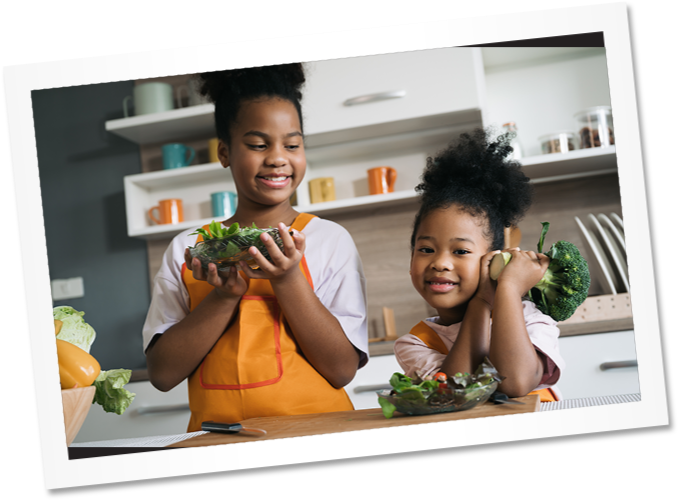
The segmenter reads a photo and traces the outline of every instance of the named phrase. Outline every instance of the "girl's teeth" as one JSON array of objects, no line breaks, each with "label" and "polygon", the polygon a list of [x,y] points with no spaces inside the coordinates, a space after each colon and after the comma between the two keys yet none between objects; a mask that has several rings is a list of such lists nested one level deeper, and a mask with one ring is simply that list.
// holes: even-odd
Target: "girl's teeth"
[{"label": "girl's teeth", "polygon": [[278,181],[284,181],[286,178],[286,176],[282,176],[284,177],[264,177],[264,179],[271,181],[277,182]]}]

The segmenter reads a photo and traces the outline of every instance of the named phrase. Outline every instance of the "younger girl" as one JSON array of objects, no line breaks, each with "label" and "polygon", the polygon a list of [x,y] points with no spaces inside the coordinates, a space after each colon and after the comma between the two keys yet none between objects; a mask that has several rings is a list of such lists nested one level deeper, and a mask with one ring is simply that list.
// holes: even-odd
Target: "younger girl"
[{"label": "younger girl", "polygon": [[366,309],[366,286],[359,255],[348,231],[335,223],[295,211],[289,201],[305,175],[306,165],[299,89],[305,80],[302,65],[292,64],[203,74],[203,91],[215,104],[215,121],[219,142],[218,155],[223,166],[231,169],[238,196],[238,206],[234,215],[222,223],[227,227],[236,221],[242,226],[279,227],[284,246],[282,252],[266,233],[261,237],[273,261],[269,262],[252,246],[250,252],[260,269],[252,269],[242,261],[240,271],[218,272],[213,263],[206,272],[196,258],[192,260],[187,248],[202,239],[188,229],[174,238],[163,258],[162,266],[154,280],[152,301],[143,332],[150,381],[157,388],[166,392],[188,377],[190,414],[189,432],[200,430],[202,421],[236,422],[252,417],[316,413],[354,409],[343,388],[368,360]]},{"label": "younger girl", "polygon": [[517,248],[508,249],[513,258],[495,282],[489,278],[489,265],[493,256],[503,248],[504,227],[518,223],[532,203],[532,188],[517,162],[506,160],[511,150],[508,134],[491,141],[489,132],[479,129],[470,134],[462,134],[459,141],[429,160],[417,190],[421,195],[421,206],[415,220],[411,241],[411,280],[417,291],[437,311],[438,316],[424,320],[395,342],[395,354],[406,375],[428,375],[441,371],[447,374],[474,372],[486,356],[505,379],[498,389],[512,397],[523,396],[538,389],[542,401],[558,399],[558,391],[554,388],[564,364],[558,349],[559,329],[552,318],[540,312],[531,301],[521,300],[541,278],[550,262],[546,255]]}]

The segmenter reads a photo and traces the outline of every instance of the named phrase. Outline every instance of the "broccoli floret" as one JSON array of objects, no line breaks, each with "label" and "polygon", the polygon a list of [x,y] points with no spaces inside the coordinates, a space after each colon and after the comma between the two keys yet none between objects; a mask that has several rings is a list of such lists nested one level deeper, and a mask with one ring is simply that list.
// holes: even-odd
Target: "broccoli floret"
[{"label": "broccoli floret", "polygon": [[[591,281],[587,263],[575,245],[566,241],[557,241],[545,254],[550,257],[550,263],[543,277],[528,293],[531,300],[541,312],[548,315],[558,322],[570,318],[587,297]],[[496,279],[511,257],[510,253],[502,253],[495,257],[491,265],[491,278]],[[544,238],[549,228],[550,223],[543,222],[542,234],[538,244],[538,252],[542,252]]]},{"label": "broccoli floret", "polygon": [[577,308],[582,304],[587,297],[590,284],[590,276],[587,263],[575,245],[566,241],[557,241],[545,254],[551,258],[550,265],[542,278],[529,293],[530,298],[536,305],[540,311],[552,317],[557,321],[562,321],[572,316]]}]

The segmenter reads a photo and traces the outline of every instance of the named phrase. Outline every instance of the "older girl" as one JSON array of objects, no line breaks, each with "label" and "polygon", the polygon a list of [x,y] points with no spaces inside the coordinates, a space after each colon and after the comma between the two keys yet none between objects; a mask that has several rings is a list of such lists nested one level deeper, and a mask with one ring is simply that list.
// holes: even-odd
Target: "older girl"
[{"label": "older girl", "polygon": [[289,200],[304,177],[306,168],[300,89],[305,79],[302,65],[292,64],[203,74],[203,91],[215,104],[215,121],[219,143],[218,154],[223,167],[231,169],[239,198],[235,214],[222,224],[280,228],[284,247],[282,252],[265,233],[262,237],[273,262],[269,262],[253,246],[249,251],[259,267],[256,271],[243,262],[239,273],[234,266],[227,272],[219,272],[212,263],[206,272],[186,249],[197,242],[190,229],[178,235],[166,251],[161,268],[154,281],[152,302],[144,329],[144,343],[151,382],[165,392],[188,377],[191,416],[188,431],[197,431],[206,420],[234,422],[253,417],[350,410],[354,407],[343,388],[368,360],[365,280],[359,255],[349,233],[336,223],[295,211]]}]

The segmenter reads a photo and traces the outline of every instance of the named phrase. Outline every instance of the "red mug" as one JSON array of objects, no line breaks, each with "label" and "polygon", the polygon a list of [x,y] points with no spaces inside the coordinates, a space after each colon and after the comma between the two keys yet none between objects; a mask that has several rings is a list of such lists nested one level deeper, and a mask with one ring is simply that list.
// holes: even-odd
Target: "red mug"
[{"label": "red mug", "polygon": [[369,192],[371,195],[388,193],[394,192],[394,188],[397,176],[397,172],[393,167],[381,166],[373,168],[367,170],[368,174]]}]

